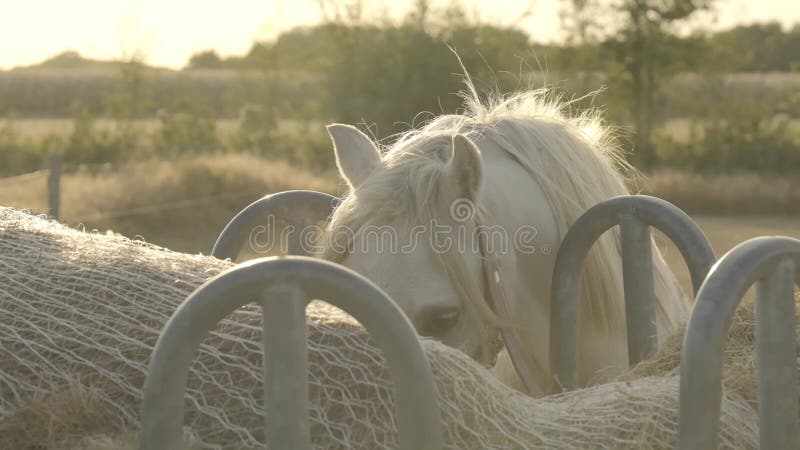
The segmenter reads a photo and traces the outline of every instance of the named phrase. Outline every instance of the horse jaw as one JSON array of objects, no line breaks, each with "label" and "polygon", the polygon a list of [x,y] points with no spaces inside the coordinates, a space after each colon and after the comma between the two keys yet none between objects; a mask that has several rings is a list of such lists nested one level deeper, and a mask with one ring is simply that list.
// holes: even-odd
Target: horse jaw
[{"label": "horse jaw", "polygon": [[[341,264],[363,275],[382,288],[395,302],[406,315],[418,332],[422,335],[422,321],[428,310],[460,309],[460,317],[457,324],[446,335],[433,337],[446,345],[460,350],[479,362],[484,352],[485,339],[474,330],[481,330],[483,323],[464,303],[453,287],[439,260],[439,255],[429,246],[428,236],[418,237],[408,241],[391,243],[385,240],[380,246],[375,245],[364,251],[353,251],[344,258]],[[405,224],[392,223],[381,226],[395,230],[398,236],[414,236],[413,232],[407,228]],[[480,270],[480,258],[476,255],[469,264],[476,271]],[[355,242],[373,239],[358,231],[354,237]]]}]

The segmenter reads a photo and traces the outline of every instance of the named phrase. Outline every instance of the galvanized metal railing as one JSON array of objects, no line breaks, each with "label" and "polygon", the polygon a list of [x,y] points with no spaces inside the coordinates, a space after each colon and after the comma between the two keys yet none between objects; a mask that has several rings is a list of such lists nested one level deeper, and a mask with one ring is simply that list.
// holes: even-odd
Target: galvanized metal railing
[{"label": "galvanized metal railing", "polygon": [[300,241],[304,237],[301,232],[327,219],[341,200],[335,197],[321,192],[302,190],[291,190],[268,195],[250,204],[236,215],[226,226],[218,237],[212,251],[212,256],[222,259],[228,258],[235,260],[242,248],[248,241],[259,233],[268,233],[276,231],[267,228],[275,219],[288,221],[295,231],[290,238],[288,254],[304,255],[308,253]]},{"label": "galvanized metal railing", "polygon": [[640,195],[629,195],[612,198],[589,209],[573,224],[560,245],[554,269],[551,292],[550,341],[550,361],[554,377],[563,389],[572,390],[578,386],[578,332],[582,267],[586,256],[597,239],[614,225],[619,225],[621,235],[629,364],[633,365],[652,355],[657,348],[657,340],[655,314],[656,308],[653,285],[652,244],[650,226],[657,228],[669,237],[681,253],[688,267],[696,293],[715,260],[714,252],[704,234],[692,219],[676,206],[658,198]]},{"label": "galvanized metal railing", "polygon": [[786,237],[759,237],[747,241],[735,247],[719,260],[700,289],[685,335],[681,364],[680,393],[679,449],[717,449],[722,389],[722,376],[725,342],[736,310],[746,292],[754,283],[758,283],[756,302],[756,344],[757,360],[760,449],[794,449],[799,447],[796,339],[796,315],[794,297],[794,285],[800,282],[800,240]]},{"label": "galvanized metal railing", "polygon": [[271,449],[310,449],[308,405],[306,330],[305,306],[312,299],[322,299],[344,310],[364,325],[382,351],[394,383],[400,448],[405,449],[440,449],[442,445],[441,423],[437,395],[430,367],[413,327],[399,308],[382,290],[360,275],[340,265],[306,257],[292,256],[264,258],[241,264],[215,277],[200,287],[181,304],[165,326],[154,348],[145,385],[141,419],[140,450],[172,450],[181,448],[183,436],[184,397],[189,369],[198,346],[219,321],[236,309],[251,302],[260,302],[263,310],[263,330],[266,446]]}]

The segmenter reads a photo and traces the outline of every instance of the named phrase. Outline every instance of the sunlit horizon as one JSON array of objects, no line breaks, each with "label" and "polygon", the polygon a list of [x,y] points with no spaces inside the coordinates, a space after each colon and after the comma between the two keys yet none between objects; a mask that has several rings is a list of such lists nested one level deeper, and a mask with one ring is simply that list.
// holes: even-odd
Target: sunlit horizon
[{"label": "sunlit horizon", "polygon": [[[127,57],[138,52],[147,64],[176,69],[184,67],[193,53],[209,49],[223,56],[244,55],[255,41],[269,39],[293,27],[318,23],[326,17],[315,0],[282,1],[230,0],[222,5],[176,0],[166,3],[153,0],[136,0],[125,2],[111,2],[96,0],[78,0],[71,2],[40,0],[15,4],[11,13],[0,18],[0,42],[4,43],[0,56],[0,69],[7,70],[16,67],[36,64],[65,51],[75,51],[87,58],[108,60]],[[463,3],[468,10],[479,15],[483,22],[508,26],[516,26],[529,34],[536,42],[558,42],[562,35],[559,13],[565,2],[557,0],[524,1],[518,0],[494,0],[490,2],[472,0]],[[703,18],[703,25],[713,29],[722,29],[741,24],[775,21],[787,27],[800,22],[800,2],[789,0],[758,2],[751,0],[727,0],[718,2],[716,12]],[[365,7],[365,17],[374,20],[396,20],[409,12],[413,1],[387,0]],[[442,8],[448,1],[432,1],[434,7]]]}]

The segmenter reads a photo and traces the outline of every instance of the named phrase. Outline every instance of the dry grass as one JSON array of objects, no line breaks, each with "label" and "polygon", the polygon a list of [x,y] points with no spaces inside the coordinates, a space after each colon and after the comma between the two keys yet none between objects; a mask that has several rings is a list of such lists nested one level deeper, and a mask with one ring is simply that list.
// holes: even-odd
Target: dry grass
[{"label": "dry grass", "polygon": [[[51,135],[67,137],[74,131],[74,119],[66,118],[16,118],[14,119],[4,119],[0,124],[6,123],[23,136],[36,139]],[[225,139],[233,135],[239,127],[239,119],[231,118],[216,120],[216,129],[219,139]],[[162,121],[156,118],[136,119],[132,125],[138,130],[148,135],[152,135],[162,127]],[[304,132],[304,124],[298,121],[290,120],[283,120],[279,122],[280,129],[289,132]],[[109,118],[95,118],[93,124],[100,130],[114,130],[117,124],[116,120]],[[323,124],[321,122],[318,127],[322,128]]]},{"label": "dry grass", "polygon": [[[76,381],[60,391],[48,392],[27,401],[24,406],[2,417],[0,421],[0,435],[5,436],[0,442],[0,449],[15,450],[27,449],[32,450],[49,449],[56,450],[134,450],[138,448],[137,431],[125,428],[117,419],[116,413],[103,400],[102,394],[96,389],[83,385]],[[185,439],[185,450],[200,449],[195,437],[187,432]]]},{"label": "dry grass", "polygon": [[[216,235],[231,216],[250,202],[265,194],[290,189],[312,189],[337,194],[343,189],[333,172],[316,173],[281,162],[269,161],[245,155],[218,155],[155,163],[146,163],[94,171],[85,170],[67,174],[63,178],[62,219],[70,225],[84,224],[88,229],[113,230],[128,236],[140,236],[148,241],[177,250],[191,252],[208,251]],[[641,192],[671,201],[692,215],[709,237],[719,256],[745,239],[761,235],[777,234],[800,237],[800,179],[760,176],[751,174],[706,176],[677,171],[660,170],[651,174]],[[46,173],[39,172],[0,180],[0,204],[40,212],[46,212]],[[688,288],[688,276],[677,251],[666,246],[666,257]]]},{"label": "dry grass", "polygon": [[[691,140],[691,133],[692,125],[696,126],[698,137],[702,137],[704,124],[702,120],[695,118],[674,118],[668,120],[658,128],[657,133],[670,138],[679,143],[689,143]],[[800,119],[789,119],[789,129],[792,135],[800,135]]]},{"label": "dry grass", "polygon": [[[293,189],[310,189],[337,194],[339,188],[335,176],[329,173],[316,174],[279,161],[270,161],[246,155],[219,155],[153,163],[144,163],[100,170],[82,170],[64,175],[62,180],[61,220],[73,226],[82,224],[87,229],[110,230],[129,236],[140,236],[148,241],[177,250],[195,252],[209,250],[216,235],[233,215],[246,205],[266,194]],[[39,172],[0,180],[0,205],[46,213],[46,173]]]},{"label": "dry grass", "polygon": [[[727,216],[693,215],[693,218],[706,235],[710,242],[718,258],[740,243],[754,237],[768,235],[783,235],[800,239],[800,217],[754,216]],[[691,280],[683,258],[679,251],[661,234],[657,232],[656,237],[665,259],[686,293],[692,293]],[[746,298],[752,298],[752,292]]]},{"label": "dry grass", "polygon": [[775,215],[800,216],[800,176],[786,176],[751,174],[702,174],[673,170],[659,170],[649,174],[641,192],[668,200],[689,213],[737,215]]},{"label": "dry grass", "polygon": [[[757,408],[757,378],[755,344],[755,314],[753,301],[745,301],[737,310],[729,332],[724,357],[723,384],[726,388],[739,394],[755,408]],[[670,376],[679,374],[684,331],[682,330],[670,338],[661,350],[653,357],[639,364],[627,373],[619,378],[623,381],[629,381],[652,376]],[[800,327],[795,337],[798,342],[797,355],[800,359]],[[800,292],[795,297],[796,308],[800,308]]]},{"label": "dry grass", "polygon": [[26,403],[25,407],[15,410],[10,414],[4,416],[0,424],[0,435],[7,436],[3,441],[3,448],[31,448],[72,448],[87,435],[100,435],[120,433],[122,429],[117,420],[109,419],[114,417],[113,412],[100,400],[101,396],[89,389],[81,387],[79,383],[74,383],[57,392],[44,393]]}]

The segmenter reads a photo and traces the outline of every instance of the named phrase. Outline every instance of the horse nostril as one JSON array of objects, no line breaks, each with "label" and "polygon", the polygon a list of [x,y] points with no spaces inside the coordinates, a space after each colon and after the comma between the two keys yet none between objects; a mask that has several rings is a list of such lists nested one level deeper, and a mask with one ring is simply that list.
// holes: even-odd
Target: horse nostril
[{"label": "horse nostril", "polygon": [[451,330],[457,323],[460,316],[460,312],[459,308],[447,307],[449,308],[437,308],[425,312],[420,316],[418,331],[422,336],[431,337],[441,337]]}]

